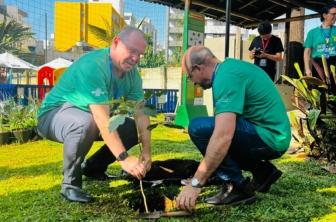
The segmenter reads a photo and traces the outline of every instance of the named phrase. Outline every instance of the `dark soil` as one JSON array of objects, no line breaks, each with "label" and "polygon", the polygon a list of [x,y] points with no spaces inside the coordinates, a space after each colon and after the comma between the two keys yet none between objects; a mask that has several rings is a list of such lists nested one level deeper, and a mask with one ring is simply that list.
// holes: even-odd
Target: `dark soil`
[{"label": "dark soil", "polygon": [[[199,162],[192,160],[172,159],[162,161],[154,161],[150,170],[143,179],[143,187],[152,187],[160,185],[181,185],[181,179],[187,179],[192,177],[198,168]],[[139,181],[129,174],[123,170],[123,177],[135,183],[135,185],[139,185]]]},{"label": "dark soil", "polygon": [[[165,196],[171,200],[178,195],[179,191],[179,187],[182,186],[181,181],[183,179],[187,179],[192,178],[198,167],[199,163],[200,162],[192,160],[172,159],[162,161],[154,161],[152,164],[151,170],[147,173],[145,178],[143,178],[142,183],[145,190],[146,199],[148,209],[150,212],[157,211],[164,211],[171,208],[171,206],[167,206],[167,200],[165,203]],[[143,213],[145,212],[144,200],[140,191],[140,185],[139,180],[135,179],[129,174],[123,170],[123,177],[128,180],[132,182],[136,186],[139,191],[134,193],[128,194],[123,197],[126,201],[129,207],[136,211]],[[176,193],[169,196],[161,187],[164,186],[176,186]],[[208,180],[207,185],[219,184],[223,182],[218,178],[219,177],[214,176]]]}]

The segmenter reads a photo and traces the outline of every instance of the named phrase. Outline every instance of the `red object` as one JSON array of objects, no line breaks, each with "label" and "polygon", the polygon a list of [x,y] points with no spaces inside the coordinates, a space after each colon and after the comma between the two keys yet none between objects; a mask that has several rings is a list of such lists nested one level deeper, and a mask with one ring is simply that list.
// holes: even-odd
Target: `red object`
[{"label": "red object", "polygon": [[[53,86],[54,84],[54,79],[53,75],[54,69],[48,66],[44,66],[46,67],[42,67],[38,72],[37,83],[37,85],[45,85],[44,82],[45,79],[47,79],[50,86]],[[44,90],[42,87],[39,91],[40,99],[44,99],[45,95],[44,94]],[[47,89],[46,92],[49,92],[50,90],[51,89]]]}]

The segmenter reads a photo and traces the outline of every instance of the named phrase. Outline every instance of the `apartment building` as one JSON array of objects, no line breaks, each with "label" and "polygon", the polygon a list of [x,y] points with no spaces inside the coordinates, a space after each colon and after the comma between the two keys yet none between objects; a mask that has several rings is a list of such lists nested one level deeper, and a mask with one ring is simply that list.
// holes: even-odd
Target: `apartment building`
[{"label": "apartment building", "polygon": [[88,24],[90,24],[106,30],[105,20],[113,32],[122,29],[126,24],[124,20],[116,10],[112,7],[111,3],[102,3],[98,4],[94,3],[61,2],[60,2],[55,2],[55,13],[54,17],[55,21],[55,49],[62,52],[70,50],[74,46],[90,46],[95,48],[106,47],[106,43],[103,42],[88,30]]},{"label": "apartment building", "polygon": [[[155,53],[157,49],[157,31],[155,27],[151,24],[151,19],[149,18],[145,18],[142,22],[141,26],[138,28],[141,29],[144,33],[149,34],[150,34],[153,42],[153,53]],[[139,25],[138,23],[137,26]],[[140,20],[139,22],[141,22]]]},{"label": "apartment building", "polygon": [[129,12],[124,12],[124,20],[129,26],[136,27],[136,23],[137,23],[135,16],[134,17],[133,13]]}]

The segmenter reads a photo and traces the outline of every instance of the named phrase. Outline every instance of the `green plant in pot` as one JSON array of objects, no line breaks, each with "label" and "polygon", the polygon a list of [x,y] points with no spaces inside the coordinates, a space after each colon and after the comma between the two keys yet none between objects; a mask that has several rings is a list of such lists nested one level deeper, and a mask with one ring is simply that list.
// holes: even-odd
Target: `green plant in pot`
[{"label": "green plant in pot", "polygon": [[[300,79],[290,78],[288,76],[282,75],[282,76],[287,82],[295,87],[294,97],[296,101],[292,104],[301,111],[305,116],[305,118],[300,118],[300,123],[295,123],[298,125],[299,135],[303,138],[303,143],[309,147],[309,155],[320,158],[326,158],[328,162],[336,160],[336,98],[334,94],[335,90],[335,84],[331,82],[329,70],[325,64],[327,64],[324,58],[322,60],[324,65],[323,69],[315,62],[312,60],[313,65],[317,71],[321,79],[313,77],[303,76],[299,66],[296,62],[295,67],[298,72]],[[334,66],[331,67],[331,74],[336,80],[334,69]],[[310,135],[307,137],[304,133],[304,128],[306,127]],[[306,122],[306,126],[302,125],[304,120]]]},{"label": "green plant in pot", "polygon": [[31,129],[28,128],[27,124],[27,120],[29,120],[30,119],[28,113],[28,107],[26,106],[21,105],[17,104],[13,97],[5,104],[4,108],[4,112],[8,119],[9,127],[11,130],[14,136],[18,142],[23,143],[27,142],[30,139],[31,135]]},{"label": "green plant in pot", "polygon": [[0,104],[0,145],[9,144],[11,141],[11,132],[9,129],[8,120],[5,114],[4,109],[6,102],[7,101],[1,101]]}]

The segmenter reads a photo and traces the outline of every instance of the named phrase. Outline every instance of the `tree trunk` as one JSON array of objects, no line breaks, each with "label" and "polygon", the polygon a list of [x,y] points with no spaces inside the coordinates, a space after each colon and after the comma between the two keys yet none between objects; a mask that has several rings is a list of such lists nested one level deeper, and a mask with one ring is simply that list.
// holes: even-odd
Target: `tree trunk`
[{"label": "tree trunk", "polygon": [[[300,21],[291,22],[290,25],[290,37],[289,41],[294,41],[302,43],[304,42],[304,20],[302,20]],[[291,13],[291,17],[304,16],[304,8],[301,7],[300,10],[301,11],[293,10]]]}]

